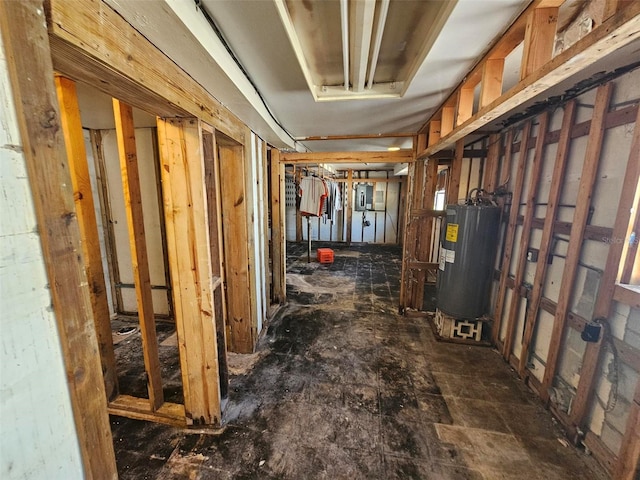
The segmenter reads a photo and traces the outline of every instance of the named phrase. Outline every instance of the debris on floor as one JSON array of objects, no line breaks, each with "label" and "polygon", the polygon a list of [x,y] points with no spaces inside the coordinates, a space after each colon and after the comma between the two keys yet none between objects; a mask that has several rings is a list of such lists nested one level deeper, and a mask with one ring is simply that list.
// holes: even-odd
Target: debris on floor
[{"label": "debris on floor", "polygon": [[426,318],[397,315],[401,263],[399,247],[370,245],[347,248],[333,244],[335,255],[333,264],[307,263],[305,245],[288,245],[288,303],[267,327],[253,355],[229,355],[231,374],[229,399],[223,416],[224,428],[219,435],[198,434],[166,426],[115,417],[111,417],[120,479],[432,479],[529,479],[533,480],[606,479],[594,460],[570,445],[558,442],[564,437],[548,413],[498,354],[490,348],[437,342]]}]

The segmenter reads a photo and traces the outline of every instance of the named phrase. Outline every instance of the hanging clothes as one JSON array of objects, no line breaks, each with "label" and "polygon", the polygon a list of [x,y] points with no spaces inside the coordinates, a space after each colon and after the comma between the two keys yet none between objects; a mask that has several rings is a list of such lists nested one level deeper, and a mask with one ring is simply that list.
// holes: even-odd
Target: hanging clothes
[{"label": "hanging clothes", "polygon": [[324,203],[328,195],[326,183],[318,177],[308,176],[302,178],[300,184],[301,199],[300,202],[300,212],[304,215],[322,216],[324,205]]}]

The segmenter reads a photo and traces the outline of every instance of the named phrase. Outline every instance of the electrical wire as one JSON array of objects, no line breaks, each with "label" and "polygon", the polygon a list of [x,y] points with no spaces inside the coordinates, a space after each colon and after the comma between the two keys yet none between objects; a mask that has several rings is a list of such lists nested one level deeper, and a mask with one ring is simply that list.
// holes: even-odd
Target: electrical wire
[{"label": "electrical wire", "polygon": [[194,0],[197,10],[201,12],[220,41],[242,73],[252,86],[268,113],[273,120],[287,135],[292,141],[295,146],[298,142],[291,134],[278,120],[272,111],[255,83],[233,51],[213,19],[208,13],[204,7],[201,0]]}]

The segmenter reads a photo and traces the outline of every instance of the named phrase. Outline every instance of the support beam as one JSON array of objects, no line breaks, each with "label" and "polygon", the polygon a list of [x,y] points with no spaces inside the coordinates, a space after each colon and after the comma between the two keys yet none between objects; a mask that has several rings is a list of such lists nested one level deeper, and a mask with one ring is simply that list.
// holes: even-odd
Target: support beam
[{"label": "support beam", "polygon": [[398,133],[380,133],[364,134],[342,135],[313,136],[301,137],[295,137],[295,141],[322,141],[326,140],[330,141],[341,140],[366,139],[385,138],[399,138],[414,137],[416,133],[404,132]]},{"label": "support beam", "polygon": [[93,324],[90,289],[81,255],[81,234],[75,211],[73,190],[63,136],[59,121],[60,113],[53,80],[54,76],[47,34],[43,2],[35,0],[13,1],[1,0],[0,5],[0,26],[18,124],[42,249],[68,384],[79,449],[86,479],[118,479],[98,345]]},{"label": "support beam", "polygon": [[[515,238],[520,201],[522,195],[524,184],[528,153],[528,149],[522,148],[519,154],[519,159],[509,212],[509,216],[506,233],[504,253],[500,268],[500,278],[496,303],[494,314],[494,319],[492,335],[495,344],[499,338],[500,331],[506,298],[507,283],[511,262]],[[521,143],[526,145],[531,133],[531,120],[525,124],[523,131]]]},{"label": "support beam", "polygon": [[400,150],[398,151],[364,152],[331,152],[281,153],[281,162],[288,164],[321,164],[328,163],[332,164],[347,163],[407,163],[415,161],[411,150]]},{"label": "support beam", "polygon": [[[597,91],[590,132],[586,149],[586,153],[579,184],[577,196],[578,201],[574,213],[568,249],[566,256],[561,284],[564,288],[560,289],[542,384],[541,398],[546,401],[549,395],[548,390],[552,386],[562,345],[567,314],[572,295],[584,238],[584,231],[588,220],[592,196],[599,165],[604,133],[604,118],[609,107],[613,84],[608,83],[599,87]],[[614,267],[614,280],[618,267]],[[615,265],[619,265],[619,258]]]},{"label": "support beam", "polygon": [[118,395],[117,376],[106,284],[103,270],[98,229],[87,158],[75,84],[72,80],[57,75],[55,79],[57,93],[60,106],[61,120],[74,195],[76,210],[82,241],[83,256],[90,289],[93,318],[99,346],[106,393],[109,400]]},{"label": "support beam", "polygon": [[271,148],[271,170],[270,174],[271,188],[271,231],[272,253],[273,301],[280,304],[284,303],[286,299],[286,249],[285,226],[285,177],[284,164],[280,162],[280,151],[275,148]]},{"label": "support beam", "polygon": [[149,397],[152,410],[156,410],[164,403],[154,314],[144,226],[139,174],[138,170],[132,107],[114,98],[113,103],[114,114],[127,220],[129,229],[129,242],[131,253],[133,272],[137,301],[139,322],[142,339],[143,352]]},{"label": "support beam", "polygon": [[444,137],[448,135],[453,129],[455,124],[454,120],[455,118],[455,105],[446,105],[442,108],[441,129],[441,136]]},{"label": "support beam", "polygon": [[546,260],[551,250],[555,222],[557,217],[564,179],[569,156],[571,141],[570,135],[575,119],[577,107],[577,100],[572,100],[565,105],[560,138],[558,144],[548,199],[547,206],[538,257],[530,301],[525,323],[525,329],[522,341],[522,351],[519,362],[519,374],[523,377],[529,358],[529,350],[537,322],[540,302],[543,294],[548,262]]},{"label": "support beam", "polygon": [[[440,140],[441,136],[441,120],[433,120],[429,123],[428,140],[427,146],[436,145]],[[417,153],[423,150],[417,147]]]}]

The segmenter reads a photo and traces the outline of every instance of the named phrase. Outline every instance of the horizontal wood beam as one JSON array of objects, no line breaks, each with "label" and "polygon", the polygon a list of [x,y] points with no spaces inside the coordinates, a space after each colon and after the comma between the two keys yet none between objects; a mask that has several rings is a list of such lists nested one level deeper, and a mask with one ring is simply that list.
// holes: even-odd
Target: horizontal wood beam
[{"label": "horizontal wood beam", "polygon": [[416,154],[418,159],[427,157],[450,146],[456,141],[485,126],[497,118],[514,110],[527,101],[541,95],[552,87],[592,65],[605,56],[640,38],[640,2],[633,2],[625,8],[597,27],[591,32],[528,76],[495,100],[481,109],[468,120],[445,135],[435,144]]},{"label": "horizontal wood beam", "polygon": [[633,308],[640,308],[640,286],[634,285],[616,284],[614,291],[613,298],[614,300],[629,306]]},{"label": "horizontal wood beam", "polygon": [[130,396],[122,394],[108,404],[108,414],[121,416],[129,418],[166,424],[177,427],[186,427],[186,421],[184,405],[166,402],[157,410],[152,410],[147,399]]},{"label": "horizontal wood beam", "polygon": [[309,164],[326,163],[330,164],[341,163],[407,163],[415,161],[412,150],[399,150],[397,151],[369,152],[368,151],[352,152],[331,152],[281,153],[281,163],[294,164]]},{"label": "horizontal wood beam", "polygon": [[345,135],[338,135],[316,136],[298,137],[294,139],[297,141],[312,141],[335,140],[343,140],[364,139],[387,138],[397,138],[414,137],[416,133],[406,132],[400,133],[389,133],[367,134]]}]

